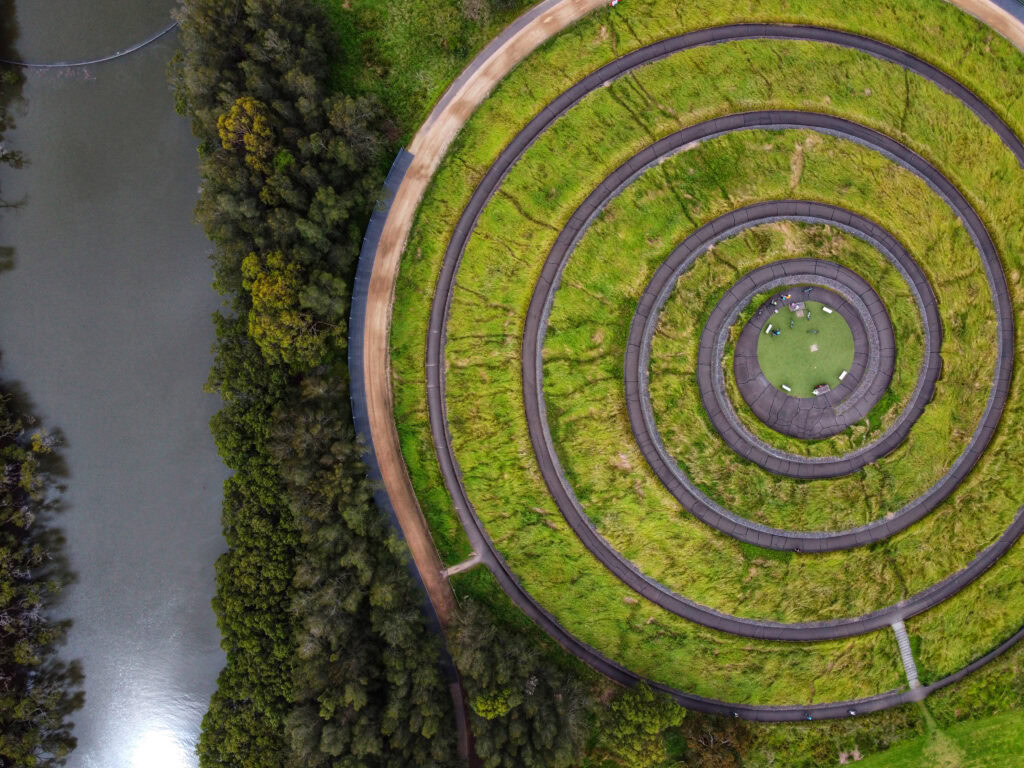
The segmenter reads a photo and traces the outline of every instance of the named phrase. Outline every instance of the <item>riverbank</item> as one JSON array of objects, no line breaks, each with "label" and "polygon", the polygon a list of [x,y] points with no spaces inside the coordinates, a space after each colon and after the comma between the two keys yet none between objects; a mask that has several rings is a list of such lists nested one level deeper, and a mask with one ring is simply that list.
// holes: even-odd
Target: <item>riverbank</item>
[{"label": "riverbank", "polygon": [[[79,745],[68,764],[73,768],[124,768],[177,755],[181,765],[195,764],[194,743],[223,656],[211,606],[214,560],[224,549],[217,509],[225,472],[209,436],[208,423],[218,399],[201,391],[212,360],[209,315],[220,302],[209,286],[208,242],[193,221],[195,142],[185,121],[175,115],[164,72],[177,44],[173,34],[128,57],[93,67],[27,72],[14,127],[5,134],[6,146],[24,152],[26,166],[4,174],[3,197],[19,206],[4,213],[4,244],[13,247],[13,267],[0,275],[0,375],[19,384],[44,424],[63,433],[67,492],[60,521],[75,582],[62,595],[56,614],[72,623],[61,657],[82,662],[86,706],[73,717]],[[19,34],[14,44],[20,59],[84,58],[135,42],[169,21],[170,1],[144,0],[126,15],[119,2],[35,3],[22,1],[14,8]]]}]

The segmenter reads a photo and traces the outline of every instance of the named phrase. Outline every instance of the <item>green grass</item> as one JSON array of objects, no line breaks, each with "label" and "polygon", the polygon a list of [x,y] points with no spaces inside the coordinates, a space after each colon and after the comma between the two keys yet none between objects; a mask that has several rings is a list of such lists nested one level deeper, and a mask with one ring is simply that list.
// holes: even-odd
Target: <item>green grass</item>
[{"label": "green grass", "polygon": [[860,768],[1018,768],[1024,760],[1024,711],[1017,710],[986,718],[958,723],[944,729],[936,729],[855,763]]},{"label": "green grass", "polygon": [[[850,719],[797,723],[747,724],[748,733],[740,735],[737,744],[744,768],[816,768],[837,763],[839,752],[851,753],[855,749],[884,766],[888,749],[900,743],[926,734],[937,727],[969,734],[975,722],[987,729],[986,720],[996,715],[1024,712],[1024,645],[1019,644],[957,685],[944,688],[931,695],[924,706],[912,704]],[[715,720],[711,725],[719,733],[729,723]],[[1016,758],[1019,750],[1008,752]]]},{"label": "green grass", "polygon": [[[886,559],[867,549],[765,563],[747,563],[733,540],[720,536],[685,513],[651,473],[635,445],[625,409],[622,364],[629,325],[640,294],[663,257],[691,230],[732,206],[785,195],[790,185],[789,157],[810,138],[805,132],[749,132],[711,141],[668,160],[617,198],[582,240],[567,267],[553,306],[545,359],[545,389],[555,445],[578,498],[602,534],[646,573],[705,605],[746,616],[792,621],[853,615],[888,605],[963,565],[1009,521],[1003,512],[994,513],[971,534],[955,541],[927,572],[918,565],[919,540],[943,529],[943,517],[927,520],[911,536],[892,540]],[[808,482],[778,476],[739,460],[705,420],[694,375],[698,341],[705,317],[736,278],[779,257],[811,255],[815,244],[827,242],[834,261],[891,286],[900,282],[898,274],[875,250],[853,238],[786,225],[767,225],[720,243],[680,278],[652,343],[651,394],[657,422],[668,450],[706,493],[726,505],[761,522],[802,529],[841,527],[874,519],[930,487],[962,449],[945,438],[950,424],[940,409],[956,408],[966,429],[978,419],[985,391],[966,386],[947,387],[906,447],[866,473],[836,480]],[[854,169],[864,177],[857,195],[847,193],[846,204],[860,206],[861,200],[907,198],[918,204],[898,213],[882,205],[875,215],[910,243],[928,241],[932,265],[961,263],[978,255],[963,253],[962,232],[950,211],[918,181],[862,147],[829,137],[805,152],[805,171],[795,196],[826,200]],[[473,395],[449,406],[453,414],[471,406],[479,410],[465,425],[487,417],[487,394],[499,386],[490,372],[487,384],[470,374],[497,353],[485,343],[451,346],[449,384]],[[984,284],[973,283],[940,289],[946,308],[969,306],[972,320],[967,348],[990,347],[984,304],[973,299],[986,293]],[[502,281],[468,271],[490,299],[514,306],[532,277],[515,275]],[[972,385],[984,364],[980,357],[958,364],[950,353],[949,384],[965,374]],[[696,225],[673,213],[675,189],[710,202],[690,209]],[[893,307],[913,326],[916,309],[908,298]],[[913,367],[903,383],[911,386],[921,356],[908,356]],[[740,193],[734,191],[735,179],[757,179]],[[502,349],[511,369],[519,350]],[[727,168],[705,180],[701,170]],[[471,455],[474,430],[463,438]],[[519,386],[512,367],[507,387]],[[487,322],[474,311],[478,330]],[[470,317],[469,307],[451,317]],[[468,253],[462,269],[472,269]]]},{"label": "green grass", "polygon": [[333,80],[339,88],[377,94],[397,122],[398,140],[407,141],[451,82],[475,54],[532,3],[528,0],[405,0],[397,3],[382,0],[319,0],[328,12],[339,38],[344,41],[339,59],[334,62]]},{"label": "green grass", "polygon": [[[999,141],[956,101],[900,69],[852,52],[809,44],[750,42],[697,50],[654,64],[590,96],[532,147],[484,213],[461,269],[449,332],[449,409],[454,443],[471,497],[494,541],[524,585],[579,638],[643,674],[699,693],[761,703],[820,701],[876,692],[901,684],[890,632],[829,644],[795,645],[755,642],[708,632],[638,599],[591,559],[553,507],[538,473],[523,420],[518,360],[523,314],[542,259],[559,228],[597,180],[649,141],[693,122],[742,108],[789,107],[821,110],[855,119],[897,137],[940,166],[980,209],[1008,263],[1014,302],[1021,303],[1017,256],[1024,244],[1017,222],[1023,203],[1016,163]],[[755,20],[810,22],[861,32],[898,44],[957,74],[1021,130],[1021,58],[973,20],[941,3],[788,2],[675,4],[660,0],[636,0],[626,9],[596,13],[539,50],[506,79],[466,125],[424,199],[405,256],[397,290],[392,341],[396,418],[415,486],[446,561],[459,558],[465,549],[432,457],[422,368],[426,318],[439,262],[457,215],[498,151],[542,105],[589,70],[650,40],[711,24]],[[904,595],[953,571],[1002,531],[1023,494],[1012,437],[1021,428],[1019,391],[1015,388],[1002,432],[965,488],[920,526],[874,548],[826,556],[771,556],[709,531],[678,511],[638,462],[605,450],[588,455],[567,443],[568,422],[557,414],[559,449],[578,457],[567,464],[579,494],[593,500],[610,482],[629,496],[606,496],[610,505],[588,510],[610,538],[650,573],[721,609],[788,620],[842,615]],[[923,215],[932,194],[890,192],[882,201],[872,196],[900,174],[868,151],[832,141],[846,168],[835,172],[836,153],[805,150],[799,185],[828,191],[825,201],[842,202],[890,227],[919,257],[937,292],[943,291],[944,356],[963,361],[992,347],[976,343],[994,330],[984,311],[984,278],[966,234]],[[605,284],[634,295],[645,286],[651,264],[673,244],[670,229],[685,232],[716,212],[767,194],[758,177],[730,169],[744,141],[725,136],[695,173],[708,183],[682,188],[662,231],[643,232],[616,244],[624,259],[587,274],[584,292]],[[602,441],[625,426],[620,406],[600,394],[621,388],[621,363],[611,346],[631,313],[631,302],[599,294],[586,300],[605,315],[603,333],[587,351],[603,374],[585,382],[593,391],[572,431]],[[926,430],[941,455],[963,438],[984,383],[990,360],[970,369],[950,365],[936,398],[953,393]],[[858,480],[862,509],[876,517],[886,500],[921,484],[921,470],[901,452],[893,458],[906,464],[905,486],[869,469]],[[920,648],[988,649],[1006,629],[980,625],[969,643],[943,625],[928,626]],[[798,131],[764,140],[791,143],[776,153],[776,182],[787,192]],[[553,315],[552,340],[563,331],[586,339],[581,316],[558,325]],[[1019,590],[1008,592],[1001,610],[1024,617]],[[1021,571],[998,566],[989,575],[1015,584]],[[667,163],[637,183],[671,172]],[[584,284],[567,270],[564,288]],[[681,415],[699,423],[700,412],[682,410]]]},{"label": "green grass", "polygon": [[[814,441],[798,440],[776,433],[755,416],[740,395],[732,376],[726,376],[727,391],[737,414],[748,430],[766,442],[780,449],[801,455],[820,456],[846,453],[876,438],[892,424],[911,397],[923,357],[924,343],[921,322],[912,294],[898,271],[873,248],[851,236],[828,227],[801,226],[791,222],[781,222],[776,225],[751,230],[744,239],[721,244],[716,253],[720,260],[723,256],[731,269],[791,257],[797,253],[810,257],[826,256],[858,272],[884,297],[893,324],[897,347],[894,373],[888,390],[868,415],[867,422],[857,423],[835,437]],[[699,267],[686,277],[687,289],[717,299],[727,286],[729,273],[710,264],[705,268]],[[687,366],[696,354],[696,346],[679,347],[685,338],[674,341],[662,333],[653,340],[659,351],[653,361],[659,366]],[[659,419],[672,423],[676,412],[694,413],[694,404],[667,400],[665,407],[659,407]],[[680,458],[690,455],[691,448],[684,436],[694,428],[687,422],[679,425],[673,451]],[[732,370],[734,345],[740,326],[736,326],[726,346],[722,364],[727,372]],[[669,298],[665,323],[682,321],[686,309]],[[740,314],[740,324],[753,316],[754,308],[750,306]],[[704,305],[696,322],[704,323],[711,309]],[[935,471],[941,471],[932,458],[924,461]],[[966,416],[961,403],[958,412]]]},{"label": "green grass", "polygon": [[[830,314],[823,311],[824,304],[808,300],[803,308],[793,311],[786,307],[764,323],[758,338],[757,349],[758,362],[766,378],[778,389],[788,386],[792,397],[814,398],[813,389],[823,382],[834,389],[840,384],[839,376],[850,368],[854,354],[853,335],[847,323],[840,314],[834,312]],[[769,335],[767,326],[772,320],[779,335]]]}]

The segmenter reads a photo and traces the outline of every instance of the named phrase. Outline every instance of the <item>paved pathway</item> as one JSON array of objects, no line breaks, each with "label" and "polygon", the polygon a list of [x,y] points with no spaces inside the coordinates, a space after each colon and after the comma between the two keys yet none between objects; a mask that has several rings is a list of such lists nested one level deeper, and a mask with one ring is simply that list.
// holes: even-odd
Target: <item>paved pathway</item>
[{"label": "paved pathway", "polygon": [[[402,183],[375,252],[364,330],[365,399],[374,454],[382,470],[384,486],[394,506],[407,539],[430,539],[406,474],[392,419],[387,344],[391,302],[398,263],[418,203],[445,148],[471,112],[498,79],[546,37],[600,4],[599,2],[545,2],[547,17],[523,28],[522,39],[507,52],[500,46],[488,62],[474,61],[469,70],[484,74],[481,84],[470,76],[460,89],[466,99],[453,98],[446,104],[443,122],[434,115],[410,148],[415,154],[426,153],[415,170]],[[434,353],[428,363],[431,416],[442,469],[461,520],[473,544],[514,602],[565,648],[611,678],[626,684],[639,678],[570,635],[519,584],[502,561],[465,496],[448,437],[443,398],[443,338],[446,315],[443,311],[431,321],[430,341]],[[674,694],[686,707],[762,720],[797,720],[809,717],[837,717],[878,710],[911,700],[908,693],[895,691],[862,700],[807,707],[764,707],[733,705],[657,686]],[[916,70],[957,95],[974,96],[954,81],[918,59],[874,41],[856,45],[865,38],[813,28],[779,27],[774,36],[749,32],[747,37],[804,35],[796,39],[816,39],[857,47],[887,59],[896,51],[899,63],[916,63]],[[975,98],[969,105],[996,131],[1024,166],[1024,146],[991,110]],[[534,136],[586,92],[590,77],[579,83],[575,95],[564,95],[530,123]],[[955,674],[921,690],[929,692],[957,680],[1006,650],[1024,634],[1024,629],[1001,646]],[[597,72],[597,83],[630,70],[643,56],[630,55]],[[474,198],[455,231],[468,232],[486,201]],[[706,44],[732,38],[718,30],[698,33]],[[431,557],[420,558],[414,548],[413,554],[420,571],[431,568]],[[512,142],[519,154],[531,138],[521,135]],[[451,284],[441,279],[437,295],[450,295]],[[674,51],[669,42],[658,43],[664,56]],[[1024,40],[1024,24],[1010,30]],[[746,29],[757,26],[768,32],[766,25],[740,25]],[[960,5],[985,5],[965,0]]]}]

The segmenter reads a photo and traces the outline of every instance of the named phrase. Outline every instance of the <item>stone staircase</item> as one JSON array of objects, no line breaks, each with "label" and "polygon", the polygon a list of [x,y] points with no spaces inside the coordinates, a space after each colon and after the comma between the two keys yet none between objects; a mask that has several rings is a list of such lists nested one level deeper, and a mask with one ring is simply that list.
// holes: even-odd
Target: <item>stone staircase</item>
[{"label": "stone staircase", "polygon": [[904,622],[901,620],[894,622],[891,626],[896,636],[900,654],[904,667],[908,683],[911,689],[919,688],[921,684],[918,678],[918,674],[909,639]]}]

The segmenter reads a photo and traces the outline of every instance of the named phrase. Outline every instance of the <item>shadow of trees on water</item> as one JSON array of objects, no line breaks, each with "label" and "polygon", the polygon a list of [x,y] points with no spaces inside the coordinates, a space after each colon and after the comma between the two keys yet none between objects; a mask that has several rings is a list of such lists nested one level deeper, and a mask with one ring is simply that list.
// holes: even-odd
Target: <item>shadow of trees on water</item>
[{"label": "shadow of trees on water", "polygon": [[[65,509],[64,495],[67,467],[59,452],[62,434],[44,429],[33,415],[31,399],[18,383],[0,381],[0,766],[62,766],[76,743],[70,715],[84,704],[83,674],[79,663],[60,660],[58,653],[71,622],[52,618],[63,587],[75,581],[66,553],[64,534],[56,523]],[[17,68],[1,67],[0,72],[0,170],[7,172],[22,167],[26,158],[5,143],[4,137],[14,124],[15,109],[23,102],[23,74]],[[15,0],[0,0],[0,57],[16,58]],[[15,248],[0,243],[0,274],[15,266]],[[0,212],[24,204],[5,200],[0,188]]]}]

